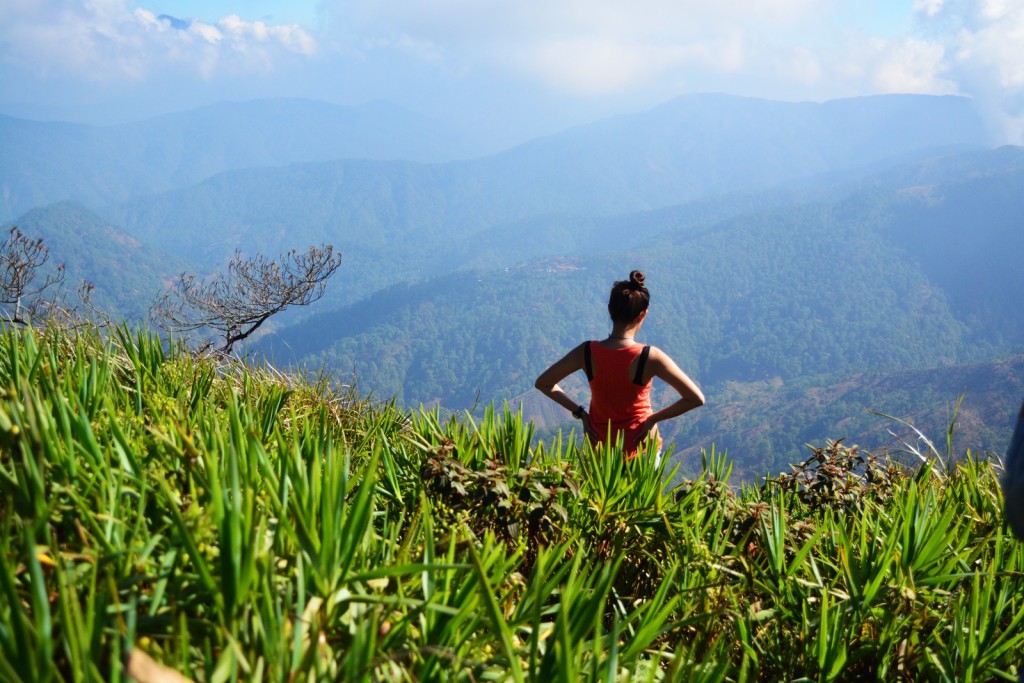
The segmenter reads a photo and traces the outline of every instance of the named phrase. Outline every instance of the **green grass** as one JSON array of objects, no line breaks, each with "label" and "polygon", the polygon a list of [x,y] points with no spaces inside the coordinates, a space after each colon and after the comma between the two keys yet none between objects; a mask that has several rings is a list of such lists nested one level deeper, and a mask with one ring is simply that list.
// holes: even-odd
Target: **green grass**
[{"label": "green grass", "polygon": [[126,656],[134,647],[196,681],[429,680],[653,681],[658,680],[1015,680],[1024,644],[1024,552],[1004,528],[996,467],[969,454],[952,465],[898,471],[836,443],[817,450],[798,476],[738,491],[728,486],[729,464],[721,453],[707,453],[701,478],[670,487],[674,474],[648,456],[625,462],[619,452],[577,448],[573,439],[540,444],[518,415],[492,408],[481,420],[451,419],[362,400],[352,391],[259,368],[198,357],[145,331],[117,330],[110,337],[55,328],[0,333],[0,681],[124,681]]}]

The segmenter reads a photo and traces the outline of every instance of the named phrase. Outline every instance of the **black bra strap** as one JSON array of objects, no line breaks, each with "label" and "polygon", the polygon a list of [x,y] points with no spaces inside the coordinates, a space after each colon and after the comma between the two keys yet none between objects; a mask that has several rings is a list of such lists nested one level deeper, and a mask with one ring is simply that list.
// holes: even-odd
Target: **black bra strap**
[{"label": "black bra strap", "polygon": [[585,371],[588,381],[593,381],[593,373],[590,341],[586,341],[583,345]]},{"label": "black bra strap", "polygon": [[643,385],[643,376],[645,367],[650,351],[650,345],[645,345],[642,350],[639,356],[633,380],[633,383],[637,385]]}]

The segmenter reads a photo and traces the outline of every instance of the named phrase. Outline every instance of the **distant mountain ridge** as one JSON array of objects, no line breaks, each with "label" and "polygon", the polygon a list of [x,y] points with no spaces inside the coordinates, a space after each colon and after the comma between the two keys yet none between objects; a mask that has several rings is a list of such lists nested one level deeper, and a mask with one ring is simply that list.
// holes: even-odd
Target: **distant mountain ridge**
[{"label": "distant mountain ridge", "polygon": [[[899,95],[795,103],[713,94],[685,95],[638,114],[619,116],[532,141],[497,155],[513,169],[542,170],[543,178],[551,182],[555,192],[585,196],[607,213],[665,206],[704,197],[762,189],[829,172],[857,169],[886,161],[897,162],[919,150],[950,149],[989,145],[990,137],[970,100],[965,98]],[[607,199],[593,188],[608,187],[614,193]]]},{"label": "distant mountain ridge", "polygon": [[[538,217],[568,214],[593,217],[655,209],[734,193],[783,188],[798,181],[812,188],[815,175],[842,171],[857,178],[893,157],[934,155],[936,149],[980,146],[987,136],[968,99],[915,96],[896,96],[825,103],[784,103],[723,96],[693,96],[641,113],[572,129],[484,158],[430,165],[400,161],[346,160],[225,172],[191,187],[136,199],[105,209],[102,214],[141,239],[162,247],[183,243],[188,258],[209,263],[220,262],[236,248],[276,252],[302,244],[331,242],[349,256],[349,268],[339,275],[345,290],[361,298],[371,292],[366,283],[388,284],[450,271],[466,263],[453,263],[451,248],[505,227],[515,229]],[[386,261],[399,275],[392,278],[377,265]],[[532,235],[518,234],[520,245]],[[864,108],[881,112],[869,117]]]},{"label": "distant mountain ridge", "polygon": [[347,158],[390,159],[437,161],[469,157],[479,152],[479,148],[456,131],[384,101],[348,107],[297,98],[222,103],[132,123],[104,126],[54,122],[38,122],[0,115],[0,219],[13,217],[33,207],[68,199],[96,208],[142,194],[152,194],[188,186],[225,170]]}]

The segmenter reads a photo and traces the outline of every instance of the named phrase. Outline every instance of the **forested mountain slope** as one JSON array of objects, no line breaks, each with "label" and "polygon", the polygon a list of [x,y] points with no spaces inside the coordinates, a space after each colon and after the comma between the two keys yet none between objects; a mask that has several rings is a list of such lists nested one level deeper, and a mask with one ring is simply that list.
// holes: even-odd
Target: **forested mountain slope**
[{"label": "forested mountain slope", "polygon": [[[807,207],[801,217],[788,212],[762,218],[760,225],[731,224],[711,233],[659,243],[658,249],[568,261],[550,260],[495,273],[465,273],[385,290],[354,306],[316,316],[279,334],[269,350],[277,362],[300,361],[314,367],[324,363],[342,373],[355,367],[361,385],[412,403],[438,401],[450,408],[467,407],[478,391],[483,400],[513,396],[528,388],[544,365],[581,340],[606,334],[605,292],[624,264],[645,269],[652,291],[652,306],[644,332],[647,340],[668,350],[702,382],[735,381],[896,368],[955,361],[968,352],[964,326],[952,315],[942,293],[931,286],[915,264],[893,257],[884,241],[866,230],[830,222],[825,207]],[[849,260],[838,255],[850,248],[858,254]]]},{"label": "forested mountain slope", "polygon": [[1024,319],[1020,297],[1024,289],[1024,268],[1020,267],[1024,246],[1024,148],[1014,147],[995,151],[993,155],[1015,160],[1015,166],[1002,172],[974,173],[957,182],[908,187],[893,204],[888,237],[907,253],[915,253],[930,280],[945,291],[955,314],[968,325],[978,343],[1019,344],[1024,340]]},{"label": "forested mountain slope", "polygon": [[917,459],[906,451],[907,445],[926,453],[928,445],[919,437],[926,436],[941,454],[947,454],[947,434],[952,425],[951,453],[958,455],[968,451],[1004,455],[1024,390],[1024,354],[980,362],[914,369],[883,373],[865,373],[842,377],[809,378],[787,383],[779,380],[743,383],[727,382],[716,386],[713,409],[697,411],[673,423],[671,430],[684,471],[692,472],[700,466],[700,449],[727,450],[737,464],[736,476],[743,479],[789,471],[788,464],[799,462],[811,454],[803,445],[823,446],[826,439],[843,439],[846,446],[858,445],[875,453],[889,452],[911,464]]}]

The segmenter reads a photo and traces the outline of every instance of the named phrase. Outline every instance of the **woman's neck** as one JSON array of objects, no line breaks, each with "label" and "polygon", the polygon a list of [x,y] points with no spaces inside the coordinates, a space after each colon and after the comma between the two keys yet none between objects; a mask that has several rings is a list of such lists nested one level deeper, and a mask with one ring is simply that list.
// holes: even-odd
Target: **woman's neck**
[{"label": "woman's neck", "polygon": [[631,326],[617,325],[613,325],[613,329],[609,335],[607,340],[623,342],[623,341],[630,342],[634,341],[635,336],[639,329],[638,325]]}]

